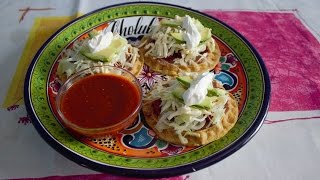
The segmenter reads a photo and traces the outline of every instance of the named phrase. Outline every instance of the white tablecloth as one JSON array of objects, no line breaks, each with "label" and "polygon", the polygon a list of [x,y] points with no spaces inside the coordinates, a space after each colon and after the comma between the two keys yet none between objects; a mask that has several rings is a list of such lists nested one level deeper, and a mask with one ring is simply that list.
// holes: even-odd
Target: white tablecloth
[{"label": "white tablecloth", "polygon": [[[245,146],[229,157],[214,165],[190,174],[190,179],[263,179],[318,179],[320,174],[320,118],[309,121],[297,121],[289,123],[280,123],[276,126],[264,125],[254,138]],[[99,173],[78,165],[62,156],[54,150],[41,138],[32,125],[25,125],[17,126],[17,119],[25,114],[23,107],[13,113],[1,107],[0,112],[0,178],[16,178],[43,177],[59,175],[69,175],[92,174]],[[0,0],[0,25],[1,29],[0,54],[0,102],[4,101],[5,97],[24,47],[35,18],[46,16],[69,16],[79,12],[83,14],[101,7],[123,2],[114,0],[106,1],[78,1],[52,0],[44,1],[38,0],[34,1],[28,0],[22,1]],[[185,0],[175,1],[171,0],[166,2],[193,8],[199,10],[211,9],[234,10],[271,11],[294,9],[298,10],[297,14],[309,30],[319,39],[320,35],[320,10],[320,1],[316,0],[305,1],[277,0],[267,0],[257,1],[253,0],[197,1]],[[311,111],[269,112],[267,119],[283,119],[305,117],[320,116],[320,109]],[[26,7],[38,8],[51,7],[55,9],[54,11],[45,11],[29,12],[19,24],[21,13],[17,10]],[[320,58],[315,60],[320,62]]]}]

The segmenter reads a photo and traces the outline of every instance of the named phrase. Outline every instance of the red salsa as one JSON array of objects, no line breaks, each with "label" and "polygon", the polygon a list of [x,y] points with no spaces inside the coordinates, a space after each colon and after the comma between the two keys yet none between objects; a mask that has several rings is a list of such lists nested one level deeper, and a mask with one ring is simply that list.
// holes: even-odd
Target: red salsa
[{"label": "red salsa", "polygon": [[70,87],[62,98],[61,106],[61,110],[66,119],[72,123],[84,128],[100,128],[116,124],[126,118],[134,112],[138,106],[141,97],[140,97],[138,88],[131,82],[127,79],[119,75],[101,74],[95,74],[97,75],[88,76],[78,81]]}]

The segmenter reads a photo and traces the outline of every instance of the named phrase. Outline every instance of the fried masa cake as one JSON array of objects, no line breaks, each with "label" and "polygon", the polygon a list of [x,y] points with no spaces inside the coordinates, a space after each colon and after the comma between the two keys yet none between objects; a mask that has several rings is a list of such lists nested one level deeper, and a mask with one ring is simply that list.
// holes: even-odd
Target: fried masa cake
[{"label": "fried masa cake", "polygon": [[[106,29],[101,31],[94,31],[89,32],[89,38],[80,41],[76,41],[71,49],[67,49],[64,54],[65,58],[61,59],[57,71],[57,75],[60,80],[64,81],[70,76],[75,73],[90,67],[94,66],[98,66],[107,65],[120,67],[125,69],[129,71],[133,74],[137,76],[141,71],[143,67],[144,62],[143,57],[139,56],[139,49],[129,44],[127,40],[123,37],[116,33],[108,32],[107,33]],[[104,68],[99,71],[104,72]]]},{"label": "fried masa cake", "polygon": [[162,19],[158,25],[152,27],[152,31],[147,35],[144,36],[139,47],[140,56],[144,58],[144,62],[152,69],[161,73],[168,75],[175,76],[183,72],[204,72],[213,69],[218,64],[221,53],[217,42],[212,38],[211,29],[204,27],[198,20],[188,16],[182,17],[176,16],[175,19]]},{"label": "fried masa cake", "polygon": [[[207,144],[224,136],[236,124],[238,117],[238,104],[234,97],[224,89],[220,82],[215,80],[211,81],[205,99],[200,103],[189,106],[185,104],[183,97],[187,89],[185,88],[193,84],[190,77],[178,77],[177,80],[171,80],[165,83],[160,84],[150,92],[144,101],[142,107],[146,122],[152,129],[156,133],[159,138],[174,144],[192,146],[199,146]],[[188,83],[182,82],[187,79]]]}]

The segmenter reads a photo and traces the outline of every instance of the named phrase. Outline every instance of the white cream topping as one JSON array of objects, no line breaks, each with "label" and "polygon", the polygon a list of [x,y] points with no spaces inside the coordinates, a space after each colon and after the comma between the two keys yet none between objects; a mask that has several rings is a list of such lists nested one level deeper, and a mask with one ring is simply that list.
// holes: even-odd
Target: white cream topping
[{"label": "white cream topping", "polygon": [[[199,136],[199,134],[193,132],[205,127],[209,127],[213,124],[217,125],[218,127],[222,127],[221,121],[226,109],[225,110],[225,106],[229,98],[227,91],[220,89],[218,90],[225,91],[218,96],[209,97],[212,101],[212,108],[208,109],[202,109],[196,108],[192,106],[188,106],[184,97],[184,102],[182,102],[171,94],[177,87],[181,87],[181,84],[176,79],[172,79],[167,81],[159,81],[158,83],[146,98],[144,99],[149,100],[154,100],[161,99],[161,105],[160,103],[161,110],[160,114],[159,119],[155,127],[158,131],[162,132],[164,129],[173,128],[175,132],[178,136],[182,144],[186,144],[189,140],[184,136],[188,135],[193,136]],[[196,73],[188,73],[188,76],[192,79],[196,78],[191,84],[191,86],[188,90],[193,92],[191,98],[193,98],[198,94],[202,94],[203,98],[206,96],[208,87],[213,86],[209,83],[211,83],[214,77],[214,73],[207,73],[209,72],[199,75]],[[200,86],[200,91],[194,89],[194,85]],[[196,104],[199,102],[194,102],[190,104]],[[209,122],[206,120],[210,120]]]},{"label": "white cream topping", "polygon": [[183,20],[182,26],[186,31],[187,32],[183,33],[183,37],[186,42],[187,48],[190,49],[194,48],[198,46],[201,40],[201,35],[198,29],[190,16],[185,16]]},{"label": "white cream topping", "polygon": [[[116,33],[114,34],[105,30],[99,31],[97,35],[91,39],[80,40],[76,40],[71,48],[66,49],[62,52],[64,59],[60,60],[57,73],[59,76],[63,76],[64,74],[68,77],[74,73],[93,66],[112,65],[116,65],[126,69],[132,68],[139,57],[138,49],[128,44],[126,39],[121,37],[120,35]],[[91,53],[98,52],[106,48],[116,48],[114,47],[109,47],[112,46],[112,41],[119,40],[117,39],[121,38],[125,41],[125,45],[118,46],[119,42],[116,47],[118,52],[117,55],[111,56],[112,58],[110,62],[94,61],[84,56],[79,52],[83,47],[88,48]]]},{"label": "white cream topping", "polygon": [[106,48],[110,45],[113,38],[113,33],[111,32],[102,31],[102,32],[95,36],[91,39],[88,42],[88,46],[90,50],[91,53],[95,53],[100,51]]},{"label": "white cream topping", "polygon": [[189,106],[201,103],[205,98],[207,94],[208,88],[212,82],[212,81],[214,77],[214,73],[210,72],[206,72],[199,76],[196,80],[192,81],[189,88],[183,93],[183,97],[184,103],[188,106]]}]

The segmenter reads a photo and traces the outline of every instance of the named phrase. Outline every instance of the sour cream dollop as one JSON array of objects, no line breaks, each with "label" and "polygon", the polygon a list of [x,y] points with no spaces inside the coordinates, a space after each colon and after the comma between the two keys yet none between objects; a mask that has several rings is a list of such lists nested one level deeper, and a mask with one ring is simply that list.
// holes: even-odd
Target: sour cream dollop
[{"label": "sour cream dollop", "polygon": [[201,74],[196,80],[192,81],[189,88],[183,93],[183,97],[184,103],[188,106],[189,106],[201,103],[205,98],[207,94],[208,90],[207,90],[210,85],[212,82],[214,77],[214,73],[210,72],[206,72],[206,73]]},{"label": "sour cream dollop", "polygon": [[198,46],[201,40],[201,35],[198,29],[190,16],[185,16],[183,20],[182,26],[186,31],[187,32],[183,33],[183,38],[186,42],[187,48],[190,49],[194,48]]},{"label": "sour cream dollop", "polygon": [[88,42],[88,46],[90,50],[91,53],[95,53],[100,51],[106,48],[110,45],[113,38],[113,33],[111,32],[102,31],[102,32],[95,36],[91,39]]}]

